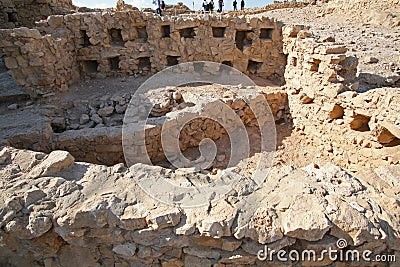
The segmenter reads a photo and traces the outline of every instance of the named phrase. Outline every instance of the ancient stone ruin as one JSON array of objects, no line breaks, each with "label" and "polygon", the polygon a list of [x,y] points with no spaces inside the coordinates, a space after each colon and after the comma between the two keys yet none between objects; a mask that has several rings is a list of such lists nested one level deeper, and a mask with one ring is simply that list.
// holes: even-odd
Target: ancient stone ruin
[{"label": "ancient stone ruin", "polygon": [[[365,0],[353,1],[347,6],[340,1],[283,2],[241,12],[203,13],[192,11],[180,4],[159,17],[154,11],[137,9],[119,0],[115,9],[93,10],[74,7],[71,1],[22,1],[0,1],[0,43],[2,63],[0,67],[0,189],[0,266],[11,266],[283,266],[395,266],[400,259],[400,62],[385,62],[399,55],[394,37],[393,50],[379,60],[374,55],[357,54],[356,41],[339,36],[339,40],[306,20],[312,14],[318,14],[317,19],[346,17],[347,11],[363,7],[360,17],[374,25],[369,16],[377,7]],[[206,202],[188,207],[185,203],[196,203],[198,195],[163,189],[164,181],[179,187],[201,191],[201,187],[211,188],[202,195]],[[393,25],[384,38],[390,38],[400,31],[396,24],[397,12],[388,10],[392,16],[384,16],[381,25]],[[333,258],[322,251],[334,249],[346,255],[371,251],[367,258]],[[316,258],[289,258],[289,251],[314,251]],[[129,131],[133,139],[126,138],[126,128],[133,120],[146,126]],[[215,155],[201,151],[206,139],[215,144]],[[230,192],[214,193],[211,189],[220,187],[219,180],[229,184]],[[284,18],[293,15],[304,16],[305,25]],[[250,149],[242,154],[236,152],[246,139]],[[151,84],[152,78],[157,83],[144,94],[140,94],[143,85]],[[254,177],[264,165],[263,180],[259,185]],[[196,78],[178,84],[179,73]],[[150,194],[142,183],[155,180],[148,185],[158,193]],[[175,143],[165,141],[165,132],[175,136]],[[348,28],[356,33],[358,20],[354,20]],[[143,106],[148,108],[146,117],[137,116]],[[279,250],[287,252],[285,261],[276,256]],[[264,145],[265,131],[274,134],[267,137],[269,146]],[[398,0],[387,4],[400,7]],[[263,259],[266,248],[272,253]],[[213,80],[214,74],[220,77],[219,83]],[[337,25],[326,24],[329,30]]]}]

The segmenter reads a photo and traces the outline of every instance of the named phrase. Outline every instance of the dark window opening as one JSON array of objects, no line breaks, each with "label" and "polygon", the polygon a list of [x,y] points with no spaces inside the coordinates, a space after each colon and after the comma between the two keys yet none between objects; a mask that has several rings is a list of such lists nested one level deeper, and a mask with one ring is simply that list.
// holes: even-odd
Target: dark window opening
[{"label": "dark window opening", "polygon": [[113,57],[115,58],[111,58],[109,59],[110,69],[113,71],[118,71],[119,69],[119,61],[120,63],[119,57]]},{"label": "dark window opening", "polygon": [[260,32],[260,39],[268,40],[272,40],[273,29],[271,28],[264,28],[266,29],[261,29]]},{"label": "dark window opening", "polygon": [[137,35],[138,39],[142,39],[145,43],[147,41],[148,37],[147,31],[146,27],[139,27],[135,28],[137,29]]},{"label": "dark window opening", "polygon": [[292,57],[291,60],[291,65],[295,67],[297,66],[297,58],[296,57]]},{"label": "dark window opening", "polygon": [[180,57],[174,56],[167,56],[167,66],[173,66],[179,64],[178,59]]},{"label": "dark window opening", "polygon": [[245,47],[253,45],[252,44],[252,40],[249,36],[249,33],[252,33],[252,31],[237,31],[236,34],[235,39],[236,45],[239,50],[243,51]]},{"label": "dark window opening", "polygon": [[83,47],[87,47],[91,45],[89,36],[87,35],[87,31],[85,30],[80,30],[81,39],[81,43],[80,43]]},{"label": "dark window opening", "polygon": [[186,28],[179,30],[180,36],[184,38],[194,38],[196,35],[195,30],[196,29],[192,27],[190,28]]},{"label": "dark window opening", "polygon": [[87,72],[90,73],[96,73],[98,70],[99,63],[95,60],[88,60],[86,61],[85,62],[85,67]]},{"label": "dark window opening", "polygon": [[313,71],[318,71],[320,62],[322,61],[317,59],[316,59],[315,58],[311,64],[310,70]]},{"label": "dark window opening", "polygon": [[151,67],[150,57],[141,57],[137,59],[139,60],[138,64],[138,67],[141,69],[148,68],[150,71]]},{"label": "dark window opening", "polygon": [[113,28],[109,30],[109,37],[110,35],[111,44],[119,45],[123,45],[124,42],[122,37],[121,30],[122,29],[117,29]]},{"label": "dark window opening", "polygon": [[213,27],[212,29],[213,33],[213,37],[220,38],[224,37],[225,35],[226,27]]},{"label": "dark window opening", "polygon": [[8,22],[14,22],[12,23],[18,22],[18,17],[16,12],[9,12],[7,13],[8,17]]},{"label": "dark window opening", "polygon": [[261,67],[262,63],[263,62],[258,62],[251,60],[249,60],[247,69],[249,73],[254,74],[256,74]]},{"label": "dark window opening", "polygon": [[162,27],[161,25],[162,37],[163,38],[171,37],[170,36],[170,25],[163,25]]},{"label": "dark window opening", "polygon": [[231,61],[223,61],[222,64],[225,65],[232,67],[233,67],[233,65]]}]

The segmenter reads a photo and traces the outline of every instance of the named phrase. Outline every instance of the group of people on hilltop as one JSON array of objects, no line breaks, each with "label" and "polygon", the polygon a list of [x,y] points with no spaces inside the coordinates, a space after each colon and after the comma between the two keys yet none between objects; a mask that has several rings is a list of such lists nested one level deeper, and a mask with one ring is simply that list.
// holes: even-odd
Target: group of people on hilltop
[{"label": "group of people on hilltop", "polygon": [[[214,1],[212,0],[209,1],[209,2],[206,0],[204,0],[202,6],[204,10],[204,11],[208,12],[207,11],[213,12],[215,7]],[[221,13],[224,5],[224,1],[222,0],[218,0],[218,7],[217,12]]]},{"label": "group of people on hilltop", "polygon": [[[156,7],[156,11],[158,15],[162,16],[162,11],[165,10],[166,5],[165,4],[164,0],[153,0],[153,3]],[[213,12],[215,7],[214,1],[212,0],[204,0],[202,6],[205,12],[209,11]],[[222,0],[218,0],[218,8],[217,12],[221,13],[223,9],[224,3],[224,1]],[[236,12],[237,10],[237,0],[233,0],[233,7]],[[245,5],[245,1],[243,0],[241,0],[241,10],[244,10]]]},{"label": "group of people on hilltop", "polygon": [[211,13],[214,9],[214,1],[212,0],[210,0],[208,3],[207,0],[204,0],[202,6],[205,12],[206,11],[211,11]]},{"label": "group of people on hilltop", "polygon": [[[239,10],[237,8],[237,1],[235,0],[233,1],[233,5],[234,11],[235,11]],[[245,1],[243,0],[241,0],[241,10],[244,10],[245,6]]]},{"label": "group of people on hilltop", "polygon": [[156,11],[158,15],[162,16],[162,11],[165,10],[166,5],[165,4],[164,0],[153,0],[153,3],[156,7]]},{"label": "group of people on hilltop", "polygon": [[[209,2],[206,0],[204,0],[202,6],[205,12],[209,11],[213,12],[214,8],[214,2],[215,1],[211,0]],[[222,0],[218,0],[218,8],[217,12],[221,13],[223,9],[224,3],[224,1]],[[237,0],[234,0],[233,3],[233,7],[236,12],[237,10]],[[244,10],[245,5],[245,1],[243,0],[241,0],[241,10]]]}]

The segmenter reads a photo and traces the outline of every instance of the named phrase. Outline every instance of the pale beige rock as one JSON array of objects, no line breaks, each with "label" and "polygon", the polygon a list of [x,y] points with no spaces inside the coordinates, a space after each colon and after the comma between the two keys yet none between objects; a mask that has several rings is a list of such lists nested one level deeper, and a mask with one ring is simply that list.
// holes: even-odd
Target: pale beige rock
[{"label": "pale beige rock", "polygon": [[42,176],[48,176],[56,173],[71,166],[74,162],[74,159],[71,154],[65,151],[53,151],[39,164],[32,169],[29,173],[29,177],[36,178]]}]

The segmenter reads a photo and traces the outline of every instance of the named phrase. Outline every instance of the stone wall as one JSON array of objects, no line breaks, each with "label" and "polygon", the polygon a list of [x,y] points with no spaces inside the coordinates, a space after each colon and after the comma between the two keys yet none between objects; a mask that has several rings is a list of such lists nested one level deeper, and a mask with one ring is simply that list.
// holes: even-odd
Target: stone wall
[{"label": "stone wall", "polygon": [[282,82],[286,59],[282,52],[283,48],[281,29],[282,25],[265,17],[250,16],[245,18],[214,15],[195,15],[175,17],[160,17],[154,14],[135,11],[109,13],[79,13],[62,16],[51,16],[45,21],[37,24],[37,29],[17,29],[0,32],[1,40],[0,45],[6,53],[6,66],[12,70],[13,75],[17,80],[18,84],[33,88],[33,91],[43,89],[50,91],[62,88],[84,77],[104,78],[108,76],[155,73],[168,66],[184,62],[199,61],[212,61],[230,65],[247,74]]},{"label": "stone wall", "polygon": [[377,168],[385,165],[400,164],[400,121],[397,114],[400,110],[399,102],[400,98],[399,90],[394,88],[381,88],[381,89],[361,94],[353,92],[345,92],[332,99],[319,97],[308,103],[303,103],[301,94],[289,94],[289,104],[295,130],[306,135],[309,145],[318,148],[320,158],[328,157],[333,162],[339,166],[355,173],[359,172],[366,168]]},{"label": "stone wall", "polygon": [[363,168],[376,168],[383,165],[400,163],[400,121],[395,116],[400,110],[398,89],[381,89],[364,93],[357,93],[358,84],[356,74],[358,60],[345,54],[347,50],[345,46],[335,43],[331,36],[316,37],[304,27],[284,26],[283,31],[284,50],[288,55],[288,62],[285,73],[286,87],[288,91],[289,105],[295,129],[308,137],[308,144],[319,148],[320,157],[329,157],[335,164],[357,173]]},{"label": "stone wall", "polygon": [[0,0],[0,28],[14,28],[24,26],[29,27],[33,27],[35,24],[35,22],[46,18],[51,15],[63,14],[72,13],[70,12],[76,8],[72,5],[72,0]]},{"label": "stone wall", "polygon": [[[237,129],[240,125],[236,122],[226,122],[227,118],[232,118],[226,114],[232,110],[238,115],[244,126],[249,127],[255,126],[258,127],[258,123],[249,107],[250,102],[252,107],[266,100],[271,107],[271,111],[274,118],[268,118],[273,123],[281,119],[285,114],[288,109],[287,95],[284,92],[276,91],[264,95],[260,94],[256,98],[249,100],[239,98],[233,99],[227,98],[213,101],[209,99],[197,102],[196,106],[175,111],[167,114],[159,118],[152,118],[148,123],[146,129],[130,132],[131,136],[145,136],[145,144],[141,144],[142,139],[125,141],[125,145],[132,145],[132,152],[146,151],[153,163],[157,163],[165,159],[165,152],[162,148],[167,146],[161,143],[161,130],[169,129],[176,130],[181,126],[180,136],[175,140],[179,140],[179,145],[182,151],[198,146],[201,140],[205,138],[209,138],[216,141],[227,135],[226,128]],[[81,161],[110,165],[125,162],[122,144],[122,130],[121,126],[108,127],[103,127],[90,128],[78,130],[70,130],[60,133],[54,133],[51,139],[53,149],[65,150],[70,152],[74,157]],[[136,162],[143,162],[144,155],[128,155],[129,159]],[[218,123],[206,117],[220,118],[220,120],[225,122],[225,129]],[[112,115],[108,114],[99,118],[105,120]],[[262,121],[268,119],[267,116],[258,119]],[[249,92],[256,88],[248,88]],[[188,117],[192,118],[186,123]],[[225,107],[223,110],[221,106]]]},{"label": "stone wall", "polygon": [[356,78],[358,59],[346,56],[347,49],[345,45],[337,44],[332,37],[314,37],[312,33],[306,28],[302,26],[285,26],[283,30],[284,53],[288,55],[288,62],[285,72],[285,81],[287,87],[303,94],[304,98],[313,99],[319,96],[324,96],[330,98],[336,97],[339,93],[350,90],[355,91],[359,88]]},{"label": "stone wall", "polygon": [[[50,35],[41,35],[37,29],[31,29],[23,27],[10,30],[0,30],[0,44],[6,56],[4,60],[5,66],[12,71],[12,75],[16,80],[17,85],[23,86],[28,93],[33,97],[56,89],[65,89],[67,84],[73,81],[77,81],[80,76],[78,67],[75,58],[75,48],[65,39],[55,38]],[[51,21],[57,21],[57,17],[62,19],[62,15],[50,18]]]},{"label": "stone wall", "polygon": [[[39,105],[28,108],[18,116],[11,114],[2,118],[6,121],[10,121],[10,126],[0,131],[1,145],[33,150],[48,153],[54,150],[62,150],[69,151],[77,160],[99,164],[110,165],[125,162],[122,144],[122,124],[130,98],[126,93],[124,97],[117,95],[102,100],[97,98],[91,100],[67,101],[57,101],[58,105]],[[186,100],[178,103],[167,98],[168,106],[152,103],[159,108],[153,108],[146,130],[140,129],[134,133],[146,137],[146,150],[150,156],[150,160],[157,164],[165,159],[164,152],[161,145],[161,127],[173,128],[173,122],[179,122],[183,127],[181,136],[175,139],[180,141],[180,146],[183,151],[197,146],[202,139],[206,137],[216,141],[226,137],[226,132],[218,123],[206,118],[206,115],[218,119],[225,120],[233,115],[226,116],[227,112],[234,111],[238,120],[226,125],[232,128],[240,121],[247,127],[258,128],[258,123],[248,105],[242,97],[210,97],[195,101],[191,100],[189,94],[184,93],[182,97]],[[269,122],[290,120],[287,95],[283,90],[277,90],[262,94],[257,93],[256,98],[251,101],[260,102],[267,101],[271,108],[273,119],[269,117]],[[223,90],[229,95],[233,92],[226,85]],[[254,87],[243,87],[249,92],[256,91]],[[189,116],[194,119],[184,126],[183,124]],[[141,144],[137,144],[136,152],[142,150]],[[131,108],[135,106],[134,100],[131,104]],[[196,97],[201,94],[193,93]],[[225,106],[223,112],[221,106]],[[163,98],[161,102],[166,103]]]}]

